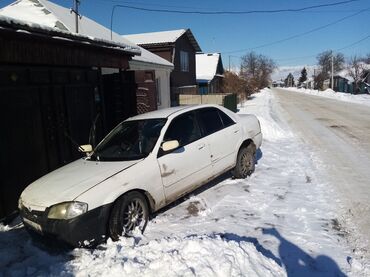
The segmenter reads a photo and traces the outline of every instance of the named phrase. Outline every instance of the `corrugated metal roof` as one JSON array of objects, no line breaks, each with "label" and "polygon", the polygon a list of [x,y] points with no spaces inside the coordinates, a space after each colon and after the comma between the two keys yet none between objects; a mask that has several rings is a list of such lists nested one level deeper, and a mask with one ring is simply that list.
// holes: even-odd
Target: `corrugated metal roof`
[{"label": "corrugated metal roof", "polygon": [[92,20],[85,16],[79,17],[79,33],[75,34],[75,16],[69,9],[62,7],[49,1],[39,0],[19,0],[1,9],[0,10],[0,15],[8,18],[9,19],[3,18],[5,20],[13,19],[19,25],[23,24],[29,27],[43,29],[47,30],[48,28],[54,31],[58,31],[72,34],[77,37],[86,37],[97,42],[102,41],[106,42],[133,54],[140,54],[140,48],[135,44],[121,37],[120,35],[113,33],[113,40],[110,39],[110,30]]}]

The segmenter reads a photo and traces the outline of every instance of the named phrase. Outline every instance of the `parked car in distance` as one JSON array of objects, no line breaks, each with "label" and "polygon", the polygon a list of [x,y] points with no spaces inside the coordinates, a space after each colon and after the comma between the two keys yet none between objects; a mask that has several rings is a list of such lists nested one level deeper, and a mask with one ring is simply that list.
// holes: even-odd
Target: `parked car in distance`
[{"label": "parked car in distance", "polygon": [[[255,170],[255,152],[261,146],[262,136],[259,121],[254,115],[238,115],[222,107],[214,105],[201,105],[169,108],[135,116],[124,121],[112,130],[97,146],[94,150],[85,157],[75,161],[46,175],[29,185],[22,193],[19,200],[19,209],[24,225],[30,232],[64,241],[73,246],[81,247],[95,245],[110,237],[115,241],[122,235],[131,235],[135,227],[144,232],[150,213],[154,212],[214,178],[230,170],[236,178],[246,178]],[[91,150],[91,146],[84,146],[84,149]]]}]

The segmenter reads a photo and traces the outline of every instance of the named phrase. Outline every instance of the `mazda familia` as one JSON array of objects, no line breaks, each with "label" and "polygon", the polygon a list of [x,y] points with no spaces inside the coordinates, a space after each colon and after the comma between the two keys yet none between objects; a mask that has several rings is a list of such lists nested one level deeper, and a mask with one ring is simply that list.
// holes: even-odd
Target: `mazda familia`
[{"label": "mazda familia", "polygon": [[22,193],[19,200],[19,211],[25,227],[32,233],[58,240],[77,247],[92,246],[102,242],[109,237],[117,241],[121,235],[130,236],[135,229],[144,231],[150,214],[224,173],[230,170],[235,178],[246,178],[254,171],[256,151],[261,145],[262,137],[259,121],[254,115],[238,115],[222,107],[213,105],[175,107],[151,112],[132,117],[117,125],[93,150],[90,144],[82,147],[87,153],[86,157],[77,160],[46,175],[29,185]]}]

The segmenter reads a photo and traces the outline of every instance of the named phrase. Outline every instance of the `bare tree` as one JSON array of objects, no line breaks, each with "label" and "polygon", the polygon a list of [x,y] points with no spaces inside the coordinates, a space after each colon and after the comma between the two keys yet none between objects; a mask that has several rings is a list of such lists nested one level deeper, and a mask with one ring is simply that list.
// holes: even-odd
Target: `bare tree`
[{"label": "bare tree", "polygon": [[254,52],[250,52],[243,56],[242,58],[240,75],[245,79],[248,91],[255,92],[262,88],[267,87],[270,81],[271,75],[276,66],[275,62],[271,59],[263,55],[259,55]]},{"label": "bare tree", "polygon": [[251,93],[251,92],[247,90],[247,85],[245,80],[237,75],[238,74],[229,71],[225,71],[222,86],[222,92],[225,93],[236,93],[240,102],[244,101]]},{"label": "bare tree", "polygon": [[364,59],[364,61],[366,64],[370,64],[370,53],[368,53]]},{"label": "bare tree", "polygon": [[289,73],[285,80],[284,81],[285,86],[288,87],[293,87],[295,84],[294,79],[294,75],[293,77],[292,73]]},{"label": "bare tree", "polygon": [[354,82],[354,92],[358,92],[361,80],[362,75],[364,70],[364,58],[354,56],[349,59],[347,66],[348,75],[353,78]]},{"label": "bare tree", "polygon": [[321,73],[323,74],[325,78],[329,78],[331,71],[332,62],[332,58],[333,56],[333,61],[334,73],[339,71],[343,69],[345,58],[344,60],[344,55],[341,53],[334,54],[332,50],[328,50],[321,53],[317,56],[318,63],[321,69]]}]

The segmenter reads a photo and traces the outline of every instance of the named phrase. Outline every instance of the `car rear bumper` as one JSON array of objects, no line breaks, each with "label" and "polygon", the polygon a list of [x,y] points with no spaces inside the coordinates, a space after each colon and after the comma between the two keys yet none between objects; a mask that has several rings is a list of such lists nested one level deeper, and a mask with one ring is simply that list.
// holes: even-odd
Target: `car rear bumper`
[{"label": "car rear bumper", "polygon": [[20,215],[27,230],[37,237],[47,240],[51,240],[55,242],[62,242],[74,247],[92,247],[104,241],[107,237],[108,224],[110,212],[111,204],[108,204],[87,212],[84,214],[75,218],[67,220],[47,219],[48,209],[44,212],[34,211],[29,211],[26,209],[20,209]]}]

